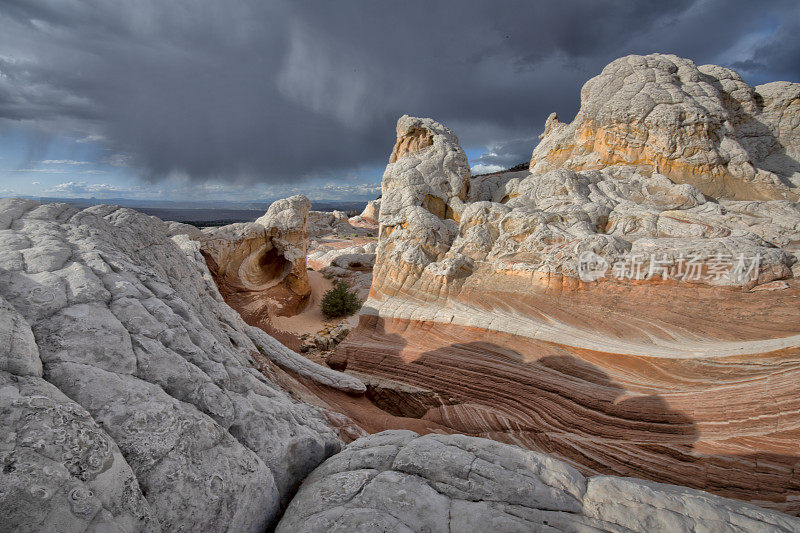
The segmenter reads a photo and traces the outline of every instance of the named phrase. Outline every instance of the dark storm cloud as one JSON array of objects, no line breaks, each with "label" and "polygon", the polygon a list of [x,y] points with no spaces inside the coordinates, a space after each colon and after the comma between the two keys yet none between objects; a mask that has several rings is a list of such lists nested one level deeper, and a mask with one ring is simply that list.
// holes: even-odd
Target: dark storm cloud
[{"label": "dark storm cloud", "polygon": [[[105,136],[112,149],[131,155],[136,165],[155,180],[177,170],[199,180],[211,177],[234,180],[276,182],[314,174],[334,175],[347,169],[385,161],[394,139],[393,124],[402,113],[435,117],[455,130],[465,146],[493,145],[508,161],[526,160],[547,115],[554,110],[568,121],[577,109],[580,86],[613,58],[630,53],[674,52],[700,62],[736,63],[761,80],[773,75],[799,82],[797,28],[800,10],[794,1],[750,2],[732,0],[638,1],[563,0],[535,2],[324,2],[156,0],[119,1],[5,0],[0,4],[0,118],[46,124],[52,131],[74,129]],[[531,138],[530,146],[505,140]],[[741,50],[746,39],[755,39],[749,49]]]}]

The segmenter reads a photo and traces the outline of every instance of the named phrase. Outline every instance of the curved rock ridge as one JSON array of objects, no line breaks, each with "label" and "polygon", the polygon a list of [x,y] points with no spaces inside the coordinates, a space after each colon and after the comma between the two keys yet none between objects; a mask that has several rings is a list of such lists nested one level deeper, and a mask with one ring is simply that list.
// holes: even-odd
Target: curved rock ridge
[{"label": "curved rock ridge", "polygon": [[676,183],[664,174],[622,164],[587,170],[516,171],[473,177],[454,133],[432,120],[404,116],[398,121],[396,159],[388,163],[383,178],[380,234],[370,296],[362,308],[359,325],[327,360],[330,365],[367,381],[369,400],[391,415],[412,419],[435,430],[481,436],[556,455],[587,474],[624,475],[685,485],[797,514],[800,464],[800,399],[794,382],[800,378],[800,204],[787,200],[714,200],[689,183]]},{"label": "curved rock ridge", "polygon": [[308,230],[310,203],[304,195],[297,195],[271,204],[264,216],[251,223],[238,223],[215,228],[205,228],[201,232],[172,225],[172,234],[184,233],[200,243],[200,249],[226,302],[239,311],[248,324],[269,330],[271,316],[292,316],[302,311],[309,301],[311,290],[306,270],[306,255],[308,247]]},{"label": "curved rock ridge", "polygon": [[562,123],[554,112],[547,120],[541,143],[534,149],[530,164],[531,171],[540,173],[555,169],[586,170],[618,165],[630,166],[643,174],[659,173],[675,182],[692,184],[709,197],[742,200],[797,199],[800,177],[800,83],[776,82],[750,88],[735,71],[715,65],[696,66],[692,61],[671,55],[652,54],[645,56],[632,55],[615,60],[582,87],[580,111],[570,124]]},{"label": "curved rock ridge", "polygon": [[277,532],[380,531],[414,532],[487,531],[517,532],[540,531],[647,531],[790,532],[800,530],[800,519],[737,501],[682,487],[623,477],[597,476],[586,478],[573,468],[546,455],[483,439],[458,435],[418,435],[410,431],[385,431],[356,441],[318,467],[304,482],[278,525]]},{"label": "curved rock ridge", "polygon": [[[342,446],[334,421],[347,424],[344,418],[298,401],[278,385],[292,380],[276,363],[299,375],[356,393],[365,389],[357,379],[314,364],[284,348],[261,331],[246,325],[238,314],[223,302],[201,255],[199,244],[182,235],[169,238],[170,227],[161,221],[129,209],[104,205],[79,210],[66,204],[41,205],[29,200],[1,199],[0,204],[0,415],[4,430],[0,439],[0,521],[5,528],[27,531],[53,530],[180,531],[265,530],[275,519],[281,507],[308,472]],[[255,356],[265,360],[264,375],[255,368]]]},{"label": "curved rock ridge", "polygon": [[[606,287],[606,293],[634,290],[633,285],[664,285],[667,293],[675,283],[691,293],[708,286],[746,289],[792,278],[800,256],[800,204],[786,201],[708,201],[694,185],[677,185],[661,174],[645,176],[623,166],[589,171],[554,170],[541,174],[514,172],[470,179],[468,167],[453,132],[434,122],[405,116],[398,121],[398,143],[402,144],[408,131],[417,132],[423,123],[433,132],[433,144],[389,164],[384,175],[380,239],[371,292],[363,312],[389,318],[434,320],[508,332],[556,342],[569,342],[578,347],[643,355],[755,353],[798,346],[797,330],[782,331],[777,338],[750,338],[753,343],[736,347],[711,331],[699,336],[667,322],[644,337],[622,339],[601,322],[589,328],[573,319],[563,320],[545,308],[532,315],[514,303],[521,295],[586,290],[588,284]],[[506,299],[508,305],[489,313],[478,313],[491,298]],[[749,296],[731,293],[730,300],[754,300]],[[734,336],[727,340],[739,342],[746,339]],[[796,310],[786,309],[793,318]]]},{"label": "curved rock ridge", "polygon": [[[380,209],[381,199],[380,198],[368,202],[361,214],[356,217],[351,218],[351,223],[356,222],[360,223],[361,222],[376,225],[378,224]],[[353,218],[357,219],[354,222]]]},{"label": "curved rock ridge", "polygon": [[[637,356],[590,350],[496,331],[420,319],[406,320],[362,316],[358,329],[347,336],[329,363],[359,377],[370,386],[366,396],[384,411],[439,432],[461,433],[487,438],[550,454],[589,475],[604,474],[635,477],[693,487],[793,514],[800,513],[795,496],[800,490],[799,423],[797,414],[800,404],[795,383],[800,379],[800,350],[793,348],[764,354],[682,358]],[[642,324],[653,320],[651,316],[685,314],[684,323],[701,329],[726,326],[702,317],[697,308],[714,308],[724,303],[724,295],[692,299],[687,306],[662,306],[651,311],[651,302],[641,299],[624,303],[631,318],[637,313]],[[581,313],[577,318],[601,320],[607,311],[590,297],[584,302],[569,302],[562,314]],[[624,337],[642,333],[623,321],[608,325]],[[509,294],[495,307],[523,301]],[[363,425],[368,424],[359,413],[344,410]],[[686,294],[673,293],[664,297],[684,302]],[[553,294],[554,302],[564,302],[563,294]],[[534,301],[528,311],[533,314],[540,302]],[[765,320],[754,327],[769,327]],[[410,424],[393,426],[415,429]]]}]

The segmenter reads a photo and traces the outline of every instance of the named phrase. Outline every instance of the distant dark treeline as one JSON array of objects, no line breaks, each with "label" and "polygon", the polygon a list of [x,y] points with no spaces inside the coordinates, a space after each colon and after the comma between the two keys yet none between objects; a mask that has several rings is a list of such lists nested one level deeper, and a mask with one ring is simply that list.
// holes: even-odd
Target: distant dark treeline
[{"label": "distant dark treeline", "polygon": [[530,162],[525,161],[520,163],[519,163],[514,166],[507,169],[488,173],[478,174],[473,175],[472,177],[480,177],[501,174],[507,172],[520,171],[524,170],[528,170]]}]

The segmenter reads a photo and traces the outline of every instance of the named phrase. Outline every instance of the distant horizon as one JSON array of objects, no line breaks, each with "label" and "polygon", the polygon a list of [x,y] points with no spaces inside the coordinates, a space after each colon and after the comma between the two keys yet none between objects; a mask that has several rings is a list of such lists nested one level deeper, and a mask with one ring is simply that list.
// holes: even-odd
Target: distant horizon
[{"label": "distant horizon", "polygon": [[[264,206],[269,207],[273,202],[289,197],[285,196],[248,201],[238,200],[216,200],[212,199],[204,200],[167,200],[140,198],[114,197],[101,198],[93,197],[62,197],[39,195],[7,195],[0,198],[14,198],[29,199],[45,203],[54,203],[61,202],[75,204],[80,203],[90,205],[113,204],[127,207],[136,206],[166,206],[176,208],[197,209],[202,208],[217,209],[240,208],[244,209],[248,206]],[[309,199],[313,210],[315,206],[364,205],[370,201],[381,198],[379,196],[368,200]]]},{"label": "distant horizon", "polygon": [[[79,198],[43,197],[20,195],[6,198],[17,198],[30,199],[44,204],[55,203],[67,203],[81,209],[97,205],[117,205],[139,211],[159,218],[165,221],[173,221],[192,224],[199,227],[223,225],[240,222],[251,222],[264,215],[273,202],[282,199],[260,200],[251,202],[219,200],[193,201],[159,200],[116,198]],[[328,200],[313,200],[311,204],[312,211],[343,211],[355,214],[362,211],[368,201]]]},{"label": "distant horizon", "polygon": [[[43,190],[37,193],[16,192],[2,187],[5,182],[0,181],[0,197],[41,198],[66,200],[95,199],[107,203],[119,200],[130,202],[162,202],[189,202],[193,205],[214,202],[237,204],[254,202],[269,203],[298,194],[303,194],[313,202],[367,202],[381,196],[381,179],[385,165],[361,169],[376,177],[370,180],[361,179],[355,176],[347,179],[321,181],[312,179],[296,179],[287,184],[274,184],[266,183],[244,184],[215,182],[193,183],[185,177],[174,177],[129,188],[106,184],[89,184],[83,181],[70,180],[47,188],[40,180],[45,176],[62,176],[62,171],[57,168],[41,169],[42,175],[37,174],[35,169],[6,169],[5,173],[26,173],[38,179],[29,182]],[[64,159],[47,159],[37,163],[67,168],[64,174],[74,177],[73,168],[83,169],[90,162]],[[495,172],[509,167],[514,159],[502,158],[503,165],[477,162],[471,166],[475,174]],[[484,154],[480,148],[465,148],[468,159],[480,161]],[[108,176],[109,172],[93,170],[78,170],[79,176],[81,172]],[[0,168],[0,179],[4,177],[4,170]],[[4,158],[0,155],[0,167]]]}]

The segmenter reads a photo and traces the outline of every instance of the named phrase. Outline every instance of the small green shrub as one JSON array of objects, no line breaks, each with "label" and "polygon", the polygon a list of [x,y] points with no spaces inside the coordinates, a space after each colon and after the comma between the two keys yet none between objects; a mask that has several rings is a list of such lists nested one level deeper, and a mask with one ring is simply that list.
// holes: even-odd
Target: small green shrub
[{"label": "small green shrub", "polygon": [[321,304],[321,310],[324,315],[329,318],[333,318],[351,315],[360,309],[361,303],[355,290],[351,290],[349,284],[343,281],[339,281],[333,288],[324,294]]}]

